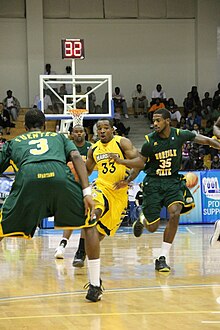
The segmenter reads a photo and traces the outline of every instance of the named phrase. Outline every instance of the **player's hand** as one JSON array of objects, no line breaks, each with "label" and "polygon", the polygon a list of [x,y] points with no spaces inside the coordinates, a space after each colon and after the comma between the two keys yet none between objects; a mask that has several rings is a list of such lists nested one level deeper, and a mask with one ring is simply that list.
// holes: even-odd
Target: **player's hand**
[{"label": "player's hand", "polygon": [[109,153],[108,157],[110,158],[108,159],[113,159],[116,163],[121,164],[123,163],[123,160],[121,159],[120,158],[117,154],[111,153]]},{"label": "player's hand", "polygon": [[85,215],[87,215],[89,210],[90,210],[91,218],[92,220],[95,216],[95,202],[93,200],[91,195],[86,195],[83,200],[84,200],[85,211]]},{"label": "player's hand", "polygon": [[113,184],[113,188],[116,190],[123,188],[128,186],[129,182],[126,180],[121,180]]}]

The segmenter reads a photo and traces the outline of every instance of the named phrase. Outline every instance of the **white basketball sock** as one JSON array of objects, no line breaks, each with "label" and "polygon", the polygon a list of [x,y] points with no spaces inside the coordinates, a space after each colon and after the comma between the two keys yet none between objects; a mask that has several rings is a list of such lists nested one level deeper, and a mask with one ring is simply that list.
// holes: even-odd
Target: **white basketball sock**
[{"label": "white basketball sock", "polygon": [[161,249],[159,257],[162,256],[166,257],[166,259],[169,255],[169,252],[171,248],[172,244],[171,243],[163,242],[162,243]]},{"label": "white basketball sock", "polygon": [[90,284],[93,284],[91,285],[100,287],[100,259],[96,259],[90,260],[87,257],[87,263],[88,267],[89,277]]}]

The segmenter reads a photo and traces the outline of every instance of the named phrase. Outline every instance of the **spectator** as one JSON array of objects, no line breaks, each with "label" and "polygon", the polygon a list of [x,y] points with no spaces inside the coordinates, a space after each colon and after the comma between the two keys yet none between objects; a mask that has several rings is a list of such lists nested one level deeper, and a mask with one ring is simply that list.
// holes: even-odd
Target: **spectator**
[{"label": "spectator", "polygon": [[197,125],[201,126],[201,117],[198,116],[194,110],[193,112],[189,112],[187,117],[186,120],[186,126],[188,130],[193,130],[194,124],[199,124]]},{"label": "spectator", "polygon": [[174,120],[178,121],[177,122],[177,127],[180,127],[181,114],[179,110],[178,111],[178,107],[175,103],[173,98],[169,98],[167,102],[167,104],[166,108],[170,111],[171,117],[171,121]]},{"label": "spectator", "polygon": [[16,98],[12,95],[12,91],[10,90],[8,90],[7,92],[7,96],[4,100],[3,98],[3,107],[8,110],[9,114],[11,117],[12,121],[16,121],[20,110],[20,103],[17,98]]},{"label": "spectator", "polygon": [[196,134],[196,135],[199,134],[200,134],[200,126],[196,123],[194,123],[192,132]]},{"label": "spectator", "polygon": [[4,132],[0,131],[0,151],[2,151],[3,146],[6,141],[5,137],[4,139],[3,137],[3,133]]},{"label": "spectator", "polygon": [[208,110],[212,109],[213,103],[213,101],[211,97],[210,96],[209,92],[205,92],[204,97],[202,100],[202,108],[203,110],[207,109]]},{"label": "spectator", "polygon": [[[54,108],[56,107],[56,103],[57,103],[59,99],[57,97],[50,89],[46,87],[45,90],[46,88],[47,93],[50,97]],[[47,63],[45,66],[45,70],[44,75],[48,75],[48,76],[52,75],[56,75],[56,72],[51,70],[51,64]],[[54,92],[58,94],[58,84],[55,84],[49,83],[50,87],[54,90]],[[48,81],[53,81],[57,79],[51,78],[53,79],[48,79]]]},{"label": "spectator", "polygon": [[120,118],[120,114],[119,113],[115,113],[115,116],[113,120],[113,124],[116,128],[117,130],[117,134],[121,136],[128,137],[129,131],[130,131],[130,127],[127,127],[127,129],[123,123]]},{"label": "spectator", "polygon": [[180,120],[180,129],[185,130],[186,128],[186,118],[182,116]]},{"label": "spectator", "polygon": [[[60,90],[63,85],[62,91],[64,87],[64,90],[67,92],[65,93],[71,95],[73,92],[73,84],[69,83],[67,84],[63,84],[60,88]],[[66,66],[65,71],[67,71],[63,74],[70,75],[72,74],[71,71],[72,70],[71,66]]]},{"label": "spectator", "polygon": [[[76,108],[81,109],[85,109],[86,107],[86,102],[85,98],[82,98],[80,101],[79,99],[79,98],[76,99],[77,102],[76,104]],[[82,92],[82,88],[80,84],[76,84],[75,88],[76,90],[76,95],[80,97],[80,95],[84,95],[83,90]],[[77,100],[79,100],[78,102]]]},{"label": "spectator", "polygon": [[87,87],[87,91],[89,102],[89,113],[95,114],[94,113],[96,112],[96,106],[95,104],[96,100],[96,96],[94,92],[91,92],[92,88],[93,87],[89,86]]},{"label": "spectator", "polygon": [[220,103],[220,81],[218,84],[218,89],[214,92],[213,101],[213,108],[216,109],[219,107]]},{"label": "spectator", "polygon": [[153,115],[156,110],[160,109],[165,108],[165,107],[164,103],[160,101],[160,98],[156,98],[155,103],[156,104],[153,104],[150,108],[148,112],[149,119],[151,123],[150,128],[153,128],[154,127],[153,122]]},{"label": "spectator", "polygon": [[187,96],[184,100],[183,104],[184,108],[184,114],[185,118],[187,117],[189,112],[192,112],[196,110],[196,104],[192,94],[192,92],[188,92],[187,95]]},{"label": "spectator", "polygon": [[182,171],[189,170],[193,169],[193,162],[191,158],[190,157],[191,143],[190,141],[186,141],[188,142],[184,143],[182,151],[182,170],[184,170]]},{"label": "spectator", "polygon": [[[47,93],[48,90],[44,90],[43,92],[44,98],[44,113],[50,114],[48,113],[54,113],[53,107],[52,104],[51,98]],[[40,96],[38,95],[36,95],[34,101],[33,108],[38,108],[36,109],[42,110],[41,102],[40,100]]]},{"label": "spectator", "polygon": [[5,129],[6,131],[5,133],[8,135],[10,135],[10,129],[11,127],[15,127],[15,125],[11,123],[10,118],[10,116],[8,110],[4,108],[3,104],[1,102],[0,104],[0,131],[3,135],[2,129]]},{"label": "spectator", "polygon": [[136,89],[132,94],[132,101],[133,99],[132,105],[134,109],[134,117],[137,118],[138,114],[138,108],[143,108],[144,110],[144,116],[147,117],[147,114],[148,100],[147,100],[145,92],[143,92],[141,84],[137,84]]},{"label": "spectator", "polygon": [[114,108],[116,111],[116,108],[121,108],[122,110],[122,112],[125,118],[129,118],[128,115],[127,105],[124,95],[120,92],[120,88],[119,87],[115,87],[115,91],[112,96],[112,97],[114,104]]},{"label": "spectator", "polygon": [[106,114],[107,112],[108,114],[109,105],[108,107],[109,103],[108,92],[106,92],[105,95],[105,97],[102,103],[102,113]]},{"label": "spectator", "polygon": [[156,99],[159,98],[160,98],[160,101],[164,103],[166,106],[166,95],[164,91],[163,92],[161,84],[158,84],[157,83],[156,88],[157,89],[153,90],[152,95],[152,100],[151,105],[155,104],[156,103]]},{"label": "spectator", "polygon": [[220,159],[218,154],[214,156],[212,161],[211,164],[211,169],[220,169]]},{"label": "spectator", "polygon": [[200,115],[201,113],[201,103],[198,93],[197,86],[192,86],[191,91],[193,100],[194,100],[196,107],[195,109],[196,113]]}]

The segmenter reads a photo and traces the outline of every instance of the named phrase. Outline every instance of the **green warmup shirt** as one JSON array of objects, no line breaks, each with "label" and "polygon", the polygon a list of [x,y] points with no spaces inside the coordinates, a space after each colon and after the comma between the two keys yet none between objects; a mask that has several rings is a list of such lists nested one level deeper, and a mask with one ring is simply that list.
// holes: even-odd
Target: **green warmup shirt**
[{"label": "green warmup shirt", "polygon": [[81,156],[83,156],[87,157],[88,151],[89,149],[92,144],[90,142],[86,141],[85,140],[85,144],[81,147],[76,146]]}]

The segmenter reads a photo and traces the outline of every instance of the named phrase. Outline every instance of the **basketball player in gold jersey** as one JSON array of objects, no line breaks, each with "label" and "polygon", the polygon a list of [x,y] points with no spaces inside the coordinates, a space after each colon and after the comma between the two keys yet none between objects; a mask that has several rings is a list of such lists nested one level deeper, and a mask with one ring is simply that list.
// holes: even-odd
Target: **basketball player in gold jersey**
[{"label": "basketball player in gold jersey", "polygon": [[[128,185],[118,190],[114,189],[118,181],[125,180],[129,173],[125,166],[118,164],[113,160],[109,158],[109,154],[114,154],[123,159],[132,159],[138,156],[138,152],[129,139],[120,136],[114,135],[114,130],[112,121],[107,119],[102,119],[97,122],[97,132],[100,140],[91,146],[88,152],[86,163],[87,170],[89,176],[96,165],[98,172],[98,176],[92,188],[92,195],[95,202],[95,212],[97,220],[96,228],[98,231],[100,240],[102,240],[106,235],[113,236],[119,227],[125,215],[128,201]],[[75,255],[73,262],[73,267],[83,267],[85,258],[84,239],[84,234],[82,230],[78,249]]]}]

